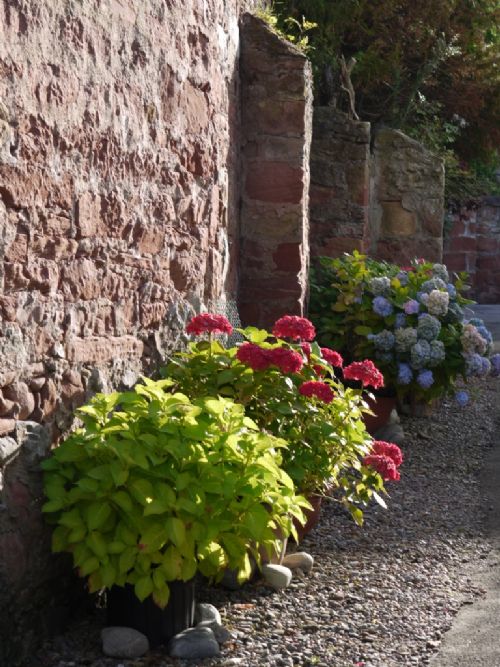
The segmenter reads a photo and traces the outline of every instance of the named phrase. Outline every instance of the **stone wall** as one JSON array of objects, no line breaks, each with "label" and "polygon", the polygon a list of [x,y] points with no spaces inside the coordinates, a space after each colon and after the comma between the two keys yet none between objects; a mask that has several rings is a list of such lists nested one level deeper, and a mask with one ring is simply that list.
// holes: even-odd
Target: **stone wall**
[{"label": "stone wall", "polygon": [[349,119],[346,115],[330,107],[315,107],[313,119],[313,134],[311,150],[311,178],[310,201],[311,229],[310,242],[312,256],[337,256],[343,252],[348,252],[354,249],[365,250],[370,240],[369,214],[370,170],[370,124]]},{"label": "stone wall", "polygon": [[302,314],[307,293],[309,250],[308,200],[309,182],[309,154],[312,118],[312,81],[310,64],[301,52],[277,36],[259,19],[247,14],[242,27],[241,77],[242,101],[242,197],[239,308],[243,323],[268,326],[283,314]]},{"label": "stone wall", "polygon": [[470,277],[470,282],[472,287],[471,296],[479,302],[484,304],[500,302],[500,196],[485,197],[481,202],[448,214],[448,224],[449,230],[445,237],[444,252],[444,261],[452,271],[467,271]]},{"label": "stone wall", "polygon": [[424,149],[422,145],[396,130],[383,129],[373,132],[370,124],[350,119],[344,114],[330,108],[314,108],[314,127],[311,156],[311,256],[327,255],[333,257],[357,249],[378,258],[406,264],[414,257],[424,257],[432,261],[442,261],[442,248],[444,189],[444,172],[442,161]]},{"label": "stone wall", "polygon": [[406,264],[414,257],[423,257],[429,261],[441,262],[442,258],[442,249],[444,210],[444,167],[441,159],[429,152],[419,143],[396,130],[385,128],[376,132],[373,150],[372,175],[373,180],[370,218],[371,234],[370,254],[381,259]]},{"label": "stone wall", "polygon": [[239,100],[237,68],[240,14],[253,0],[144,0],[0,0],[0,449],[3,490],[0,523],[0,664],[12,665],[30,649],[31,639],[50,625],[59,604],[55,559],[49,555],[47,536],[40,520],[40,482],[37,462],[70,424],[72,411],[96,390],[133,385],[140,372],[153,366],[177,340],[188,310],[202,302],[236,295],[237,187]]}]

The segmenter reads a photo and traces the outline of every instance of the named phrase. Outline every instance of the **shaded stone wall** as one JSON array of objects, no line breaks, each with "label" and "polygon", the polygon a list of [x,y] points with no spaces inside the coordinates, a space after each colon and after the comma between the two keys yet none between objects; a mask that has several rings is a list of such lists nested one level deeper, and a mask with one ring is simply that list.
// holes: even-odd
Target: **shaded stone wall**
[{"label": "shaded stone wall", "polygon": [[378,130],[373,137],[370,124],[349,119],[346,115],[329,108],[314,108],[314,128],[311,157],[311,256],[325,255],[334,257],[357,249],[379,258],[406,264],[413,258],[422,256],[433,261],[440,261],[442,256],[443,208],[444,198],[444,172],[441,160],[431,154],[418,143],[400,132],[389,129]]},{"label": "shaded stone wall", "polygon": [[69,426],[74,408],[97,390],[133,385],[140,372],[154,365],[177,340],[187,313],[201,302],[235,294],[237,279],[234,249],[238,233],[238,189],[237,176],[239,95],[237,69],[240,13],[254,1],[196,0],[80,0],[0,0],[0,467],[3,489],[0,523],[0,664],[13,665],[54,620],[53,610],[59,605],[55,558],[49,556],[47,534],[40,521],[40,483],[37,464],[50,445]]},{"label": "shaded stone wall", "polygon": [[283,314],[302,314],[306,298],[309,254],[308,198],[309,184],[309,157],[312,117],[312,81],[310,64],[301,52],[277,36],[260,19],[247,15],[242,27],[241,75],[242,151],[242,193],[239,306],[243,323],[267,326]]},{"label": "shaded stone wall", "polygon": [[311,228],[311,252],[313,256],[327,255],[334,256],[357,249],[364,250],[370,238],[369,223],[370,163],[370,124],[349,119],[346,115],[330,107],[315,107],[313,119],[313,135],[311,151],[311,179],[310,202]]},{"label": "shaded stone wall", "polygon": [[500,197],[495,196],[485,198],[473,206],[463,208],[448,215],[449,232],[445,235],[444,252],[444,261],[452,271],[468,271],[472,288],[470,295],[479,302],[484,304],[500,302]]},{"label": "shaded stone wall", "polygon": [[420,144],[397,130],[381,129],[375,133],[372,169],[373,185],[370,216],[371,234],[370,254],[378,258],[406,265],[412,258],[423,257],[429,261],[440,262],[442,258],[444,207],[444,167],[441,159],[433,155]]}]

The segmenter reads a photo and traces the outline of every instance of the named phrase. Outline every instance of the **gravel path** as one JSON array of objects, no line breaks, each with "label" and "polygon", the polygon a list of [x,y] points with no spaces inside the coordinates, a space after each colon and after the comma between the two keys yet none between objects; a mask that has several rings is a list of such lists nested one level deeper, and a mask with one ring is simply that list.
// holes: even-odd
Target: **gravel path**
[{"label": "gravel path", "polygon": [[[407,437],[401,483],[390,485],[389,511],[374,506],[366,514],[365,528],[360,529],[336,506],[330,503],[324,509],[320,524],[300,546],[315,557],[315,567],[309,576],[295,576],[289,589],[277,594],[257,581],[234,593],[217,588],[200,591],[200,601],[212,602],[220,609],[224,623],[232,632],[235,640],[225,646],[221,658],[198,662],[206,667],[239,665],[243,667],[286,666],[351,667],[401,667],[405,665],[427,665],[459,608],[484,594],[473,583],[476,559],[485,559],[492,548],[482,528],[488,508],[483,502],[478,480],[482,462],[493,444],[499,417],[499,381],[478,384],[475,402],[463,409],[447,401],[431,418],[404,418],[403,424]],[[138,660],[120,660],[101,657],[99,637],[103,611],[74,625],[68,633],[45,645],[26,667],[137,667],[194,664],[174,661],[158,651]]]}]

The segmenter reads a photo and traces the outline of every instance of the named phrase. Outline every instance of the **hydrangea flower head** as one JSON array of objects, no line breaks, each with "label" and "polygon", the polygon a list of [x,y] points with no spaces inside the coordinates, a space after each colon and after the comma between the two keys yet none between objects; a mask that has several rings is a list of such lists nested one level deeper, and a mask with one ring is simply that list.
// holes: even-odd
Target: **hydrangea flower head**
[{"label": "hydrangea flower head", "polygon": [[491,332],[483,325],[481,325],[477,327],[478,334],[479,333],[487,342],[488,343],[492,343],[493,339]]},{"label": "hydrangea flower head", "polygon": [[384,328],[384,330],[375,335],[371,335],[371,339],[374,345],[377,350],[385,351],[389,351],[394,347],[395,339],[395,335],[390,331]]},{"label": "hydrangea flower head", "polygon": [[412,347],[417,341],[417,329],[410,327],[404,327],[406,328],[397,329],[395,333],[396,345],[396,349],[398,353],[402,353],[409,352]]},{"label": "hydrangea flower head", "polygon": [[378,440],[374,440],[372,444],[371,450],[374,454],[385,455],[391,457],[397,467],[401,465],[403,461],[403,455],[401,449],[395,444],[384,441]]},{"label": "hydrangea flower head", "polygon": [[383,454],[370,454],[363,459],[363,464],[373,468],[380,474],[385,481],[400,481],[400,474],[394,461],[391,457]]},{"label": "hydrangea flower head", "polygon": [[419,338],[429,341],[433,340],[437,338],[441,330],[441,324],[439,320],[432,315],[426,313],[422,313],[419,317],[417,328],[417,333]]},{"label": "hydrangea flower head", "polygon": [[308,361],[309,361],[312,352],[312,348],[309,342],[302,342],[300,346],[302,350]]},{"label": "hydrangea flower head", "polygon": [[466,363],[466,374],[468,377],[473,376],[481,376],[483,371],[483,364],[481,355],[477,353],[473,353],[464,355]]},{"label": "hydrangea flower head", "polygon": [[325,347],[321,347],[321,352],[323,359],[328,362],[331,366],[341,368],[343,365],[343,359],[341,355],[337,352]]},{"label": "hydrangea flower head", "polygon": [[371,386],[376,389],[384,386],[384,378],[381,372],[376,367],[371,360],[365,360],[360,362],[353,362],[343,369],[344,379],[360,381],[364,387]]},{"label": "hydrangea flower head", "polygon": [[236,357],[240,362],[256,371],[266,370],[271,364],[271,363],[266,354],[267,350],[254,343],[249,342],[245,342],[237,349]]},{"label": "hydrangea flower head", "polygon": [[431,291],[437,290],[446,291],[447,283],[442,279],[438,277],[434,277],[422,283],[421,290],[422,292],[430,294]]},{"label": "hydrangea flower head", "polygon": [[314,396],[326,404],[331,403],[334,397],[334,393],[329,385],[324,382],[314,381],[308,381],[303,383],[299,387],[299,393],[305,396],[310,397]]},{"label": "hydrangea flower head", "polygon": [[396,277],[399,281],[401,285],[401,286],[405,286],[408,284],[409,280],[408,274],[406,271],[402,270],[396,275]]},{"label": "hydrangea flower head", "polygon": [[463,407],[469,402],[469,396],[468,392],[464,390],[460,390],[455,393],[455,399],[460,406]]},{"label": "hydrangea flower head", "polygon": [[438,340],[434,340],[430,342],[430,355],[429,366],[433,367],[437,366],[446,359],[446,352],[445,347],[443,342]]},{"label": "hydrangea flower head", "polygon": [[190,334],[199,335],[204,333],[231,334],[233,330],[233,328],[227,318],[222,315],[218,315],[206,313],[202,313],[192,317],[186,327],[186,332]]},{"label": "hydrangea flower head", "polygon": [[447,291],[434,290],[429,293],[426,305],[428,310],[430,314],[437,316],[445,316],[448,310],[449,301],[450,297]]},{"label": "hydrangea flower head", "polygon": [[369,280],[368,285],[368,289],[376,296],[385,296],[390,292],[391,284],[390,278],[386,277],[374,277]]},{"label": "hydrangea flower head", "polygon": [[403,307],[406,314],[409,315],[416,314],[419,312],[420,306],[419,302],[417,300],[411,299],[405,303]]},{"label": "hydrangea flower head", "polygon": [[410,364],[413,369],[418,370],[422,369],[427,366],[430,360],[430,345],[428,341],[424,339],[422,339],[412,346],[411,351],[411,360]]},{"label": "hydrangea flower head", "polygon": [[284,373],[295,373],[300,371],[303,366],[303,356],[297,351],[279,347],[273,349],[265,350],[265,354],[270,364],[279,368]]},{"label": "hydrangea flower head", "polygon": [[302,317],[286,315],[277,320],[274,325],[272,331],[273,335],[278,338],[288,338],[294,340],[310,341],[314,339],[316,333],[314,325],[307,319]]},{"label": "hydrangea flower head", "polygon": [[443,282],[448,282],[449,278],[449,274],[446,265],[437,263],[435,263],[432,268],[432,272],[434,277],[440,278]]},{"label": "hydrangea flower head", "polygon": [[383,317],[386,317],[392,314],[393,310],[393,307],[389,300],[382,296],[378,296],[374,298],[372,305],[373,311],[377,314]]},{"label": "hydrangea flower head", "polygon": [[402,362],[398,364],[398,373],[397,382],[402,385],[406,385],[410,384],[413,378],[413,373],[411,368],[409,364]]},{"label": "hydrangea flower head", "polygon": [[447,291],[451,299],[455,299],[457,295],[457,291],[455,287],[452,283],[447,283],[446,288]]},{"label": "hydrangea flower head", "polygon": [[396,330],[397,329],[404,327],[406,324],[406,317],[404,313],[397,313],[394,326]]},{"label": "hydrangea flower head", "polygon": [[488,345],[487,341],[480,334],[476,326],[475,326],[469,322],[464,325],[461,337],[462,348],[466,354],[477,352],[477,353],[482,354],[486,352]]},{"label": "hydrangea flower head", "polygon": [[491,374],[494,376],[499,376],[500,374],[500,353],[499,355],[498,353],[493,355],[490,359],[491,367]]},{"label": "hydrangea flower head", "polygon": [[417,378],[417,382],[422,388],[427,389],[431,387],[434,382],[433,374],[431,370],[421,370],[418,374]]}]

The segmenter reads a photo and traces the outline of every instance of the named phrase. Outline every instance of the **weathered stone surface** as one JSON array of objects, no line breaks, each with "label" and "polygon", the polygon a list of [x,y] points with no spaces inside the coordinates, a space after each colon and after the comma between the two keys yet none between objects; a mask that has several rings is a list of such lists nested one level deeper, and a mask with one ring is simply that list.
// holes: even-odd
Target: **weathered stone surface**
[{"label": "weathered stone surface", "polygon": [[16,440],[11,437],[2,437],[0,440],[0,464],[6,461],[17,452],[20,446]]},{"label": "weathered stone surface", "polygon": [[214,621],[220,625],[222,623],[220,613],[217,608],[213,605],[208,603],[197,603],[195,611],[195,620],[194,618],[196,624],[207,621],[211,622]]},{"label": "weathered stone surface", "polygon": [[149,649],[149,643],[146,636],[132,627],[105,627],[101,632],[103,652],[106,656],[120,658],[127,658],[131,659],[143,656]]},{"label": "weathered stone surface", "polygon": [[168,652],[171,657],[190,660],[201,659],[218,656],[220,653],[219,645],[211,628],[196,626],[198,627],[188,629],[178,634],[169,641],[168,648]]},{"label": "weathered stone surface", "polygon": [[297,569],[301,569],[304,573],[308,573],[311,571],[314,564],[314,560],[313,556],[305,552],[295,552],[297,553],[288,554],[283,558],[282,565],[292,570]]},{"label": "weathered stone surface", "polygon": [[242,322],[267,326],[284,313],[299,314],[303,312],[306,295],[309,247],[308,195],[309,183],[309,155],[312,119],[312,97],[310,64],[301,52],[283,40],[261,20],[246,14],[242,22],[241,45],[241,88],[243,181],[242,188],[240,271],[239,305]]}]

